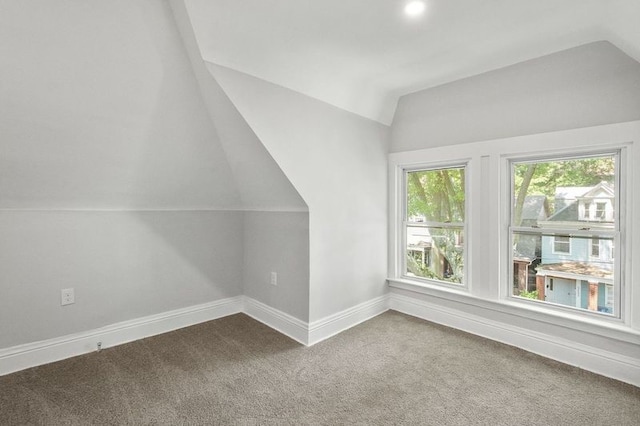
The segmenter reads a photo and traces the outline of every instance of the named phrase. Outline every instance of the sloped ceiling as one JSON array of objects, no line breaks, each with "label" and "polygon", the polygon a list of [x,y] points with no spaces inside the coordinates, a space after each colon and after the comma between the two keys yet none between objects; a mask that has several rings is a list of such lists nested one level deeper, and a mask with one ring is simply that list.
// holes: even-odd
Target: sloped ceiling
[{"label": "sloped ceiling", "polygon": [[385,124],[391,123],[399,96],[599,40],[608,40],[635,59],[640,61],[640,34],[636,21],[640,13],[640,1],[634,0],[427,0],[427,13],[420,19],[409,19],[401,12],[408,0],[184,0],[204,60],[255,76]]},{"label": "sloped ceiling", "polygon": [[242,200],[243,210],[308,211],[307,205],[250,127],[209,71],[201,57],[184,3],[180,1],[171,1],[170,3],[176,23],[191,63],[208,113],[216,129],[220,144],[226,155]]},{"label": "sloped ceiling", "polygon": [[[169,2],[153,0],[114,0],[85,3],[72,0],[0,0],[0,209],[49,209],[162,210],[200,209],[281,210],[307,211],[306,204],[206,69],[197,48],[190,48]],[[192,50],[197,53],[199,68],[192,61]]]}]

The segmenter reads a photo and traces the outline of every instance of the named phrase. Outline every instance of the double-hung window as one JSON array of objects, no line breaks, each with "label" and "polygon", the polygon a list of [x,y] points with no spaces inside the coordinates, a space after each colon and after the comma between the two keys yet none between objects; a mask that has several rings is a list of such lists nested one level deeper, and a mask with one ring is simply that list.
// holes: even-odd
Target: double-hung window
[{"label": "double-hung window", "polygon": [[591,257],[595,258],[599,258],[600,256],[600,242],[599,238],[596,237],[591,239]]},{"label": "double-hung window", "polygon": [[557,254],[571,254],[571,237],[564,235],[557,235],[553,237],[553,252]]},{"label": "double-hung window", "polygon": [[616,214],[620,201],[619,165],[620,151],[581,156],[515,161],[511,161],[511,211],[510,240],[512,249],[511,260],[514,276],[511,297],[534,299],[547,304],[619,317],[621,289],[619,271],[620,259],[613,258],[613,249],[620,237],[620,219]]},{"label": "double-hung window", "polygon": [[455,165],[447,167],[404,170],[404,185],[403,238],[401,254],[402,275],[412,279],[437,281],[452,284],[464,284],[465,268],[465,165]]}]

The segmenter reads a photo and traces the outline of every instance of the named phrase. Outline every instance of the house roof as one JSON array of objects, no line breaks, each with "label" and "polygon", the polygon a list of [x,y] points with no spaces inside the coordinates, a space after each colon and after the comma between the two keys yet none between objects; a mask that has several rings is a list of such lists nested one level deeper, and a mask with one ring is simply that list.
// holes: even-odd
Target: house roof
[{"label": "house roof", "polygon": [[600,278],[609,280],[613,278],[613,272],[614,271],[597,267],[592,264],[579,262],[563,262],[565,263],[543,264],[537,265],[537,272],[540,273],[544,271],[565,273],[575,275]]},{"label": "house roof", "polygon": [[593,188],[593,186],[583,187],[582,186],[578,187],[557,187],[555,191],[554,198],[554,204],[556,211],[560,210]]},{"label": "house roof", "polygon": [[522,220],[537,220],[541,218],[546,218],[549,213],[547,197],[543,195],[531,195],[526,197],[523,205],[522,214]]},{"label": "house roof", "polygon": [[515,262],[521,262],[531,264],[533,260],[535,260],[536,259],[529,256],[524,255],[517,251],[514,251],[513,260]]},{"label": "house roof", "polygon": [[427,228],[423,227],[408,227],[407,237],[407,245],[411,248],[427,248],[432,246],[432,238]]},{"label": "house roof", "polygon": [[615,191],[613,186],[605,181],[603,181],[591,188],[586,192],[579,196],[578,199],[594,197],[600,197],[604,196],[609,197],[615,197]]},{"label": "house roof", "polygon": [[615,191],[612,185],[604,181],[592,187],[558,187],[556,190],[556,201],[559,197],[564,201],[559,205],[564,205],[546,220],[552,221],[575,221],[579,220],[578,200],[583,199],[588,199],[592,197],[608,197],[613,198],[615,195]]},{"label": "house roof", "polygon": [[577,221],[579,217],[578,204],[575,200],[568,205],[558,211],[548,218],[547,220],[552,221]]}]

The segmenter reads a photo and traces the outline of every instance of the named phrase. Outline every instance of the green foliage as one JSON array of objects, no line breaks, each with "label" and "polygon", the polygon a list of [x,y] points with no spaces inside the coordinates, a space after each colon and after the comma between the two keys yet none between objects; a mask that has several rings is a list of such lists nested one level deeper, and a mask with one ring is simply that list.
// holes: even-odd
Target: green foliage
[{"label": "green foliage", "polygon": [[[429,222],[449,223],[454,222],[463,222],[465,217],[465,169],[461,168],[454,168],[416,171],[407,173],[407,214],[409,218],[416,217],[422,217]],[[408,263],[408,269],[417,276],[458,283],[462,283],[463,269],[463,253],[460,246],[461,238],[461,228],[450,228],[430,227],[429,231],[432,241],[432,251],[435,257],[444,258],[448,267],[446,272],[438,273],[427,265],[423,266],[413,260]]]},{"label": "green foliage", "polygon": [[529,292],[525,290],[521,290],[519,295],[518,296],[526,298],[538,300],[538,290],[536,290]]},{"label": "green foliage", "polygon": [[428,266],[427,265],[423,265],[410,255],[407,255],[407,270],[415,276],[425,278],[454,283],[462,283],[462,258],[460,257],[455,260],[458,262],[459,268],[452,273],[454,274],[443,276],[437,273]]},{"label": "green foliage", "polygon": [[459,222],[464,221],[465,214],[464,207],[465,200],[464,187],[464,168],[452,168],[450,169],[443,169],[409,172],[407,178],[408,195],[407,200],[407,212],[409,217],[416,216],[424,216],[427,221],[444,222]]},{"label": "green foliage", "polygon": [[[611,156],[601,157],[566,160],[560,161],[556,160],[545,162],[516,164],[514,168],[514,195],[518,195],[521,187],[526,195],[545,195],[551,202],[554,198],[557,187],[567,187],[594,186],[603,181],[613,184],[615,172],[615,158]],[[534,167],[533,175],[528,183],[526,179],[527,171],[531,172]],[[553,208],[553,202],[549,205]],[[526,187],[522,188],[523,183]]]},{"label": "green foliage", "polygon": [[408,254],[407,257],[407,268],[409,272],[416,276],[426,278],[436,279],[440,279],[435,272],[431,270],[428,266],[420,264],[415,258]]}]

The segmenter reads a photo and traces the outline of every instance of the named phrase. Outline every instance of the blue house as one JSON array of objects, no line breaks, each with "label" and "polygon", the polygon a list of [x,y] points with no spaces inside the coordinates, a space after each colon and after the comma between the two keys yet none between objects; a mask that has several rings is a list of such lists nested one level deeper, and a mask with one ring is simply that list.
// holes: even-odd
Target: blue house
[{"label": "blue house", "polygon": [[[559,235],[543,235],[541,239],[541,262],[536,269],[536,287],[539,299],[558,304],[609,313],[614,313],[614,246],[612,238],[582,237],[557,234]],[[555,213],[546,220],[540,222],[540,226],[547,229],[555,229],[614,230],[615,212],[615,192],[613,186],[604,181],[593,187],[557,187],[556,193]]]},{"label": "blue house", "polygon": [[[535,269],[541,261],[541,245],[539,235],[518,235],[518,239],[514,243],[513,264],[514,294],[519,295],[524,291],[528,292],[536,289],[536,276]],[[539,223],[547,219],[550,215],[550,210],[547,197],[543,195],[527,195],[523,204],[520,225],[525,226],[539,226]]]}]

